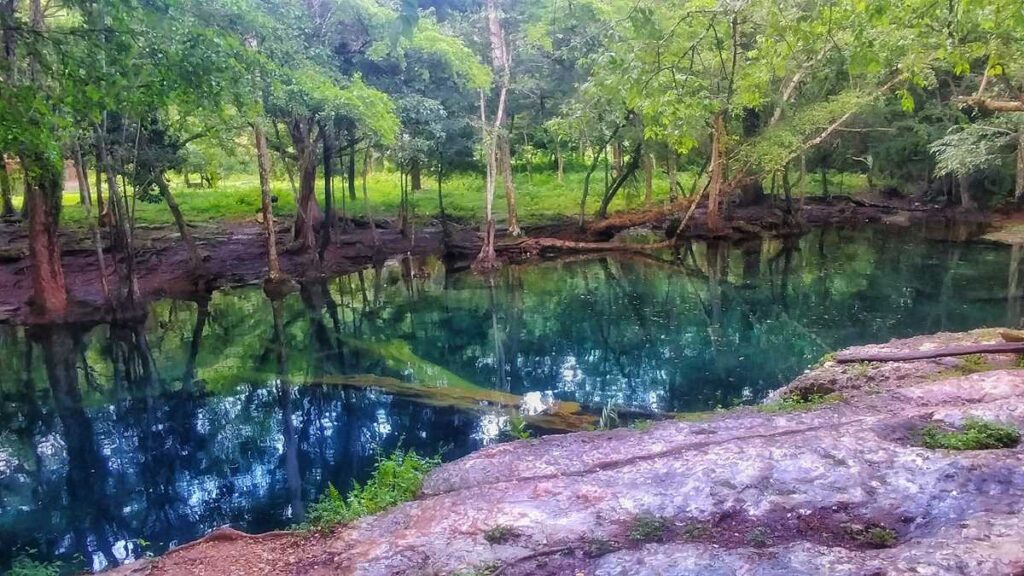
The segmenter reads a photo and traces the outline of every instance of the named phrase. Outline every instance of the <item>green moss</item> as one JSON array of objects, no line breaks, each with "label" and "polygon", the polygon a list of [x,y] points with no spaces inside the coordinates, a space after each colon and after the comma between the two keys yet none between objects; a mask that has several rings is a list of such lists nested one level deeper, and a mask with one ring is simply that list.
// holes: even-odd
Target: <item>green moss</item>
[{"label": "green moss", "polygon": [[853,375],[859,378],[863,378],[869,375],[872,365],[868,362],[858,362],[851,367],[851,371]]},{"label": "green moss", "polygon": [[711,533],[710,527],[706,524],[699,522],[689,522],[681,527],[680,533],[683,538],[689,540],[699,540],[708,537]]},{"label": "green moss", "polygon": [[1021,435],[1018,429],[1011,425],[977,419],[968,419],[959,430],[946,430],[934,425],[927,426],[921,430],[921,443],[925,448],[934,449],[963,450],[977,450],[1011,448],[1016,446],[1020,443]]},{"label": "green moss", "polygon": [[665,534],[670,526],[670,521],[666,518],[653,515],[644,514],[636,517],[631,524],[629,530],[628,535],[631,540],[638,542],[651,542],[663,540]]},{"label": "green moss", "polygon": [[439,459],[422,457],[412,451],[398,450],[385,458],[379,458],[370,479],[363,485],[358,484],[344,497],[333,485],[329,485],[327,492],[308,508],[306,524],[298,526],[302,529],[326,529],[336,525],[346,523],[361,517],[378,513],[396,505],[413,499],[420,490],[424,476],[440,463]]},{"label": "green moss", "polygon": [[880,524],[862,525],[851,524],[844,527],[851,537],[861,543],[874,548],[888,548],[894,546],[898,540],[898,533],[892,529]]},{"label": "green moss", "polygon": [[486,541],[491,544],[502,544],[507,542],[517,536],[520,533],[514,527],[507,525],[498,525],[486,531],[483,536]]},{"label": "green moss", "polygon": [[713,410],[700,412],[678,413],[673,416],[676,421],[689,423],[698,422],[705,422],[711,419],[714,414]]},{"label": "green moss", "polygon": [[645,431],[650,429],[653,425],[653,421],[648,419],[640,419],[642,420],[637,420],[631,423],[629,427],[635,430],[641,431]]},{"label": "green moss", "polygon": [[840,402],[844,398],[841,394],[837,392],[826,394],[814,394],[806,396],[798,395],[788,396],[776,402],[760,405],[755,408],[760,412],[767,413],[782,413],[803,412],[813,410],[823,406]]},{"label": "green moss", "polygon": [[815,369],[820,368],[829,363],[835,361],[837,354],[836,352],[830,352],[823,355],[823,356],[811,367]]}]

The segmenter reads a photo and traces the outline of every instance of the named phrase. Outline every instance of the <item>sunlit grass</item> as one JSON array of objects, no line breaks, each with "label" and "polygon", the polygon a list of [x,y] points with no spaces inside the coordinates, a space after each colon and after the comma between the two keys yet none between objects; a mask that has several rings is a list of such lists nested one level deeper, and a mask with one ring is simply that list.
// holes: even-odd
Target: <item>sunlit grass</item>
[{"label": "sunlit grass", "polygon": [[[222,181],[213,189],[188,188],[178,179],[172,180],[172,189],[187,220],[193,223],[209,223],[223,221],[241,221],[255,218],[260,208],[259,182],[256,176],[236,175]],[[521,171],[515,177],[519,218],[522,225],[534,225],[578,216],[585,173],[581,171],[567,172],[560,183],[555,172],[534,170],[531,175]],[[442,184],[445,208],[448,216],[468,222],[480,222],[484,213],[484,179],[481,174],[459,173],[445,178]],[[400,200],[399,178],[397,172],[378,172],[368,177],[367,188],[372,213],[378,218],[397,218]],[[438,215],[437,182],[424,173],[423,189],[411,196],[415,217],[421,221]],[[136,222],[141,225],[165,225],[173,222],[164,202],[133,201],[129,196],[129,209],[134,211]],[[623,187],[611,205],[610,212],[636,210],[645,207],[644,189],[639,178]],[[365,217],[361,180],[357,185],[357,198],[352,202],[341,178],[335,178],[334,183],[337,210],[352,216]],[[280,217],[292,217],[296,211],[292,187],[286,180],[272,182],[272,192],[277,198],[275,214]],[[70,227],[83,227],[86,223],[84,211],[76,191],[64,193],[63,223]],[[830,191],[834,194],[863,190],[867,186],[864,175],[835,173],[829,176]],[[593,175],[587,207],[588,217],[596,214],[605,177],[602,169]],[[820,173],[810,174],[793,188],[796,195],[819,195],[822,190]],[[653,185],[652,204],[659,205],[668,201],[668,181],[664,172],[657,172]],[[496,194],[494,211],[500,224],[507,220],[507,203],[499,183]],[[694,173],[681,172],[678,176],[681,187],[687,194],[692,188]],[[318,195],[322,201],[322,182],[318,182]],[[20,208],[21,196],[15,196],[15,205]]]}]

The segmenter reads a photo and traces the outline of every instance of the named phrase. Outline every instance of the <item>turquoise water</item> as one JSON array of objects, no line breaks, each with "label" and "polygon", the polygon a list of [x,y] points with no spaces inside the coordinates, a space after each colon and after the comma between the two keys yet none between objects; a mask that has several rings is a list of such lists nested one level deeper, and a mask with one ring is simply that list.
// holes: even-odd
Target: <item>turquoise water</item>
[{"label": "turquoise water", "polygon": [[[577,402],[594,415],[611,405],[628,414],[703,410],[759,400],[831,351],[845,346],[931,332],[1020,323],[1019,254],[1007,247],[928,241],[920,231],[846,231],[829,228],[790,243],[696,244],[678,256],[590,258],[506,267],[490,280],[464,272],[452,272],[436,259],[405,259],[304,287],[275,306],[256,288],[223,290],[197,302],[154,302],[145,324],[47,329],[0,325],[0,569],[18,555],[61,560],[65,566],[96,570],[188,541],[224,523],[253,532],[281,528],[301,520],[304,506],[333,483],[342,489],[367,476],[377,454],[402,446],[451,459],[506,438],[510,412],[487,404],[499,396],[531,415],[560,400]],[[457,400],[437,389],[458,390]]]}]

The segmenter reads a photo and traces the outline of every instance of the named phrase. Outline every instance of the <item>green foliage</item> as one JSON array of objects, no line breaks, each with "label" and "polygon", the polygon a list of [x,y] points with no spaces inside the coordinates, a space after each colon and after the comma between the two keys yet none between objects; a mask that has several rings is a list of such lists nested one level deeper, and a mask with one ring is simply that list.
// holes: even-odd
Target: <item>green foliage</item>
[{"label": "green foliage", "polygon": [[503,544],[518,536],[519,532],[515,527],[507,525],[499,525],[491,528],[484,532],[483,537],[488,543],[494,545],[499,544]]},{"label": "green foliage", "polygon": [[59,576],[63,571],[61,562],[41,562],[33,560],[27,556],[22,555],[15,558],[10,569],[7,573],[8,576]]},{"label": "green foliage", "polygon": [[826,394],[815,394],[807,396],[796,395],[788,396],[776,402],[761,405],[757,406],[757,410],[764,413],[783,413],[804,412],[816,409],[831,404],[837,403],[843,401],[843,396],[837,392]]},{"label": "green foliage", "polygon": [[396,505],[413,499],[419,491],[426,474],[441,463],[438,458],[425,458],[412,451],[397,450],[387,457],[379,457],[370,479],[364,484],[356,484],[348,494],[343,496],[333,485],[329,485],[327,492],[309,507],[304,528],[325,529],[366,516],[376,514]]},{"label": "green foliage", "polygon": [[956,126],[950,129],[947,134],[930,145],[929,149],[937,159],[936,175],[940,176],[950,174],[965,176],[997,166],[1011,158],[1016,147],[1019,131],[1024,129],[1024,114],[1010,114],[979,123]]},{"label": "green foliage", "polygon": [[1021,440],[1021,435],[1018,429],[1012,425],[972,418],[965,421],[962,427],[957,430],[947,430],[935,425],[929,425],[921,430],[921,443],[925,448],[934,449],[961,450],[981,450],[1011,448],[1017,446]]},{"label": "green foliage", "polygon": [[509,419],[509,432],[512,437],[516,439],[523,440],[528,439],[532,437],[532,432],[528,429],[526,420],[520,415],[515,415]]},{"label": "green foliage", "polygon": [[631,540],[638,542],[654,542],[663,540],[667,532],[671,526],[671,521],[667,518],[648,514],[645,514],[635,517],[629,527],[628,536]]}]

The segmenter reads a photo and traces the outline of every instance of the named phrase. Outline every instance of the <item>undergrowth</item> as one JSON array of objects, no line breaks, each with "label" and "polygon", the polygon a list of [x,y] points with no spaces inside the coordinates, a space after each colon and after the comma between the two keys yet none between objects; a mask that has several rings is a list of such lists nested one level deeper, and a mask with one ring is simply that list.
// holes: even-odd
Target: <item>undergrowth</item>
[{"label": "undergrowth", "polygon": [[6,574],[9,576],[57,576],[61,574],[63,570],[63,565],[59,562],[42,562],[34,560],[27,556],[23,555],[17,557],[13,562],[11,568]]},{"label": "undergrowth", "polygon": [[794,395],[785,397],[778,401],[757,406],[757,410],[764,413],[784,413],[809,411],[823,406],[839,402],[844,398],[841,394],[837,392],[826,394],[815,394],[806,396]]},{"label": "undergrowth", "polygon": [[967,419],[959,430],[947,430],[934,425],[927,426],[921,430],[921,443],[925,448],[934,449],[963,450],[979,450],[1009,448],[1017,446],[1021,440],[1021,435],[1018,429],[1011,425],[977,419]]},{"label": "undergrowth", "polygon": [[297,527],[301,529],[325,529],[363,517],[375,514],[414,498],[420,489],[425,475],[441,463],[438,457],[429,458],[421,456],[415,452],[399,450],[386,457],[379,457],[369,480],[364,484],[357,483],[348,494],[343,496],[333,485],[329,485],[327,492],[308,508],[306,523]]}]

